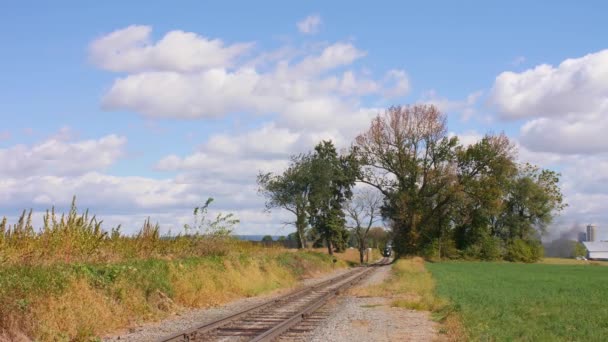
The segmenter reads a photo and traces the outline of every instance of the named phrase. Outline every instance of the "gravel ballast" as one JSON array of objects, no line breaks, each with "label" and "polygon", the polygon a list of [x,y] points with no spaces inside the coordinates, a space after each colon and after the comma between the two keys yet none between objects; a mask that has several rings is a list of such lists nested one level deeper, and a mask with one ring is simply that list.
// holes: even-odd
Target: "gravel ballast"
[{"label": "gravel ballast", "polygon": [[[294,289],[286,289],[278,290],[266,295],[259,296],[240,299],[218,307],[187,310],[178,313],[162,321],[147,323],[114,333],[103,338],[103,341],[109,342],[122,341],[132,341],[137,342],[154,341],[166,336],[198,326],[203,324],[244,310],[254,305],[262,303],[287,293],[293,290]],[[315,284],[348,271],[347,269],[339,269],[333,272],[317,277],[306,279],[299,283],[300,287]]]}]

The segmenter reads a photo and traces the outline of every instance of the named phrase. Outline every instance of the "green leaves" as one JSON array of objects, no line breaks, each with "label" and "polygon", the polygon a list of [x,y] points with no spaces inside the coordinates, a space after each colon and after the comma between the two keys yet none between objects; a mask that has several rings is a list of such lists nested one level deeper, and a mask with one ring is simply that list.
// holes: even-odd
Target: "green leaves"
[{"label": "green leaves", "polygon": [[352,188],[355,183],[358,165],[352,162],[352,158],[348,156],[340,157],[331,141],[323,141],[316,146],[311,159],[311,171],[312,177],[310,185],[309,203],[308,210],[310,223],[316,233],[324,240],[330,254],[333,254],[333,247],[340,251],[345,249],[348,238],[348,232],[345,226],[345,216],[343,210],[343,205],[352,195]]},{"label": "green leaves", "polygon": [[559,174],[549,170],[542,170],[529,164],[518,166],[515,157],[515,148],[504,134],[493,135],[489,134],[476,143],[468,146],[459,145],[457,137],[449,137],[447,133],[446,117],[433,106],[417,105],[392,107],[373,120],[368,130],[356,138],[352,151],[361,167],[359,180],[376,188],[384,194],[383,216],[392,224],[396,251],[401,254],[431,254],[441,256],[451,249],[453,241],[458,249],[488,259],[493,259],[515,239],[519,239],[531,246],[546,230],[554,215],[560,212],[565,206],[559,185]]},{"label": "green leaves", "polygon": [[295,217],[294,221],[288,222],[296,227],[298,248],[303,248],[305,245],[305,236],[308,223],[308,213],[309,197],[313,176],[311,172],[311,154],[302,154],[292,157],[291,162],[288,169],[278,176],[271,173],[259,173],[257,180],[259,188],[259,193],[266,197],[266,209],[281,208],[291,212]]},{"label": "green leaves", "polygon": [[239,219],[235,217],[233,213],[223,214],[225,213],[218,213],[214,219],[208,219],[207,216],[209,207],[214,199],[209,197],[203,205],[198,207],[195,207],[193,211],[194,219],[194,224],[192,225],[185,224],[184,227],[186,234],[203,235],[213,237],[227,237],[232,233],[236,225],[240,223]]}]

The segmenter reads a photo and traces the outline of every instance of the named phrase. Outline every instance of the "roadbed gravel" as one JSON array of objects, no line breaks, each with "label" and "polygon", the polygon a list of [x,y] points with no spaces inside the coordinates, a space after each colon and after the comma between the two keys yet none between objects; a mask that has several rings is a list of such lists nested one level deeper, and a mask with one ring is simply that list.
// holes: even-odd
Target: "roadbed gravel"
[{"label": "roadbed gravel", "polygon": [[[316,328],[307,334],[284,340],[290,340],[322,342],[388,341],[436,341],[440,339],[437,332],[438,328],[437,323],[431,320],[430,313],[400,308],[391,307],[390,299],[374,297],[358,297],[346,294],[323,309],[325,318],[318,324]],[[387,280],[390,275],[390,266],[379,267],[370,277],[359,285],[363,287],[380,283]]]},{"label": "roadbed gravel", "polygon": [[[148,323],[131,327],[104,337],[102,340],[107,342],[124,341],[144,342],[157,340],[161,338],[193,327],[211,321],[239,312],[252,306],[276,298],[293,290],[294,288],[276,290],[271,293],[264,295],[240,299],[218,307],[187,310],[180,312],[161,321]],[[316,277],[303,280],[297,285],[304,286],[315,284],[349,271],[346,269],[338,269],[338,270]]]}]

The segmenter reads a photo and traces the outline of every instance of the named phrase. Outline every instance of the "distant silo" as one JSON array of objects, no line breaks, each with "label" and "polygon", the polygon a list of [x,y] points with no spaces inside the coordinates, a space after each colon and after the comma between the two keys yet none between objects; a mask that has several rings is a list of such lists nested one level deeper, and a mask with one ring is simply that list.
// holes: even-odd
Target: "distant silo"
[{"label": "distant silo", "polygon": [[578,242],[582,242],[580,243],[587,241],[587,237],[586,232],[579,232],[578,235]]},{"label": "distant silo", "polygon": [[586,238],[588,239],[586,240],[591,242],[596,241],[596,232],[597,228],[596,225],[592,224],[589,224],[587,227],[587,231]]}]

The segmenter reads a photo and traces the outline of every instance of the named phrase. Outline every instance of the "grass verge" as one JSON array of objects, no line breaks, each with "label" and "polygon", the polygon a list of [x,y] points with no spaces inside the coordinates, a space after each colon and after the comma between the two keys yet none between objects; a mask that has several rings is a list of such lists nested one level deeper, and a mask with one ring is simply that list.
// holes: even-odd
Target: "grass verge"
[{"label": "grass verge", "polygon": [[333,263],[331,257],[313,252],[286,252],[278,250],[266,250],[262,253],[187,258],[170,260],[166,259],[152,259],[127,261],[111,264],[65,264],[18,266],[8,266],[0,268],[0,339],[13,340],[24,336],[41,341],[86,341],[112,331],[145,321],[156,320],[186,308],[197,308],[218,305],[240,297],[257,295],[281,288],[293,286],[299,279],[308,275],[330,271],[334,268],[346,266],[344,262]]},{"label": "grass verge", "polygon": [[467,339],[473,341],[603,341],[608,335],[608,307],[604,299],[608,297],[608,287],[604,286],[608,278],[608,268],[585,265],[560,265],[472,262],[444,262],[426,265],[437,282],[437,294],[452,301],[462,319]]},{"label": "grass verge", "polygon": [[453,314],[453,308],[448,301],[436,295],[435,286],[435,282],[430,272],[426,270],[424,259],[416,257],[414,258],[397,260],[392,266],[390,278],[384,282],[376,285],[353,289],[352,293],[358,296],[390,298],[392,306],[422,311],[429,311],[433,320],[442,323],[439,330],[449,341],[460,341],[464,340],[460,321],[458,316]]}]

